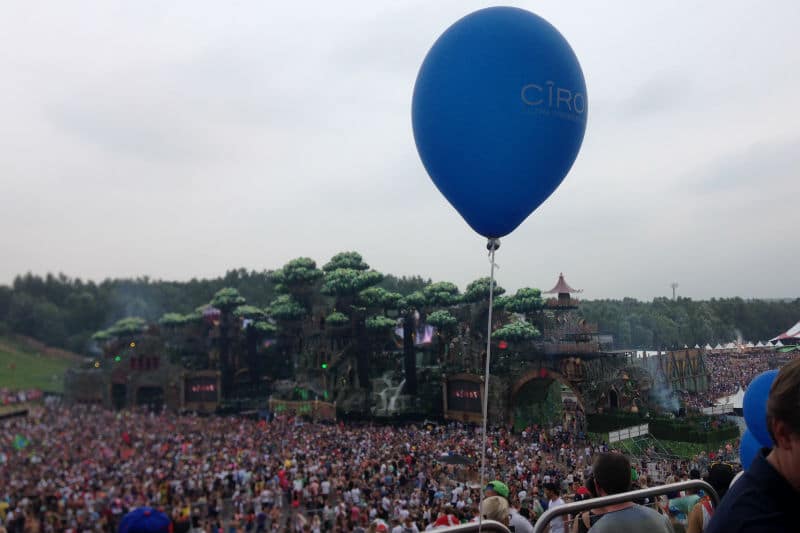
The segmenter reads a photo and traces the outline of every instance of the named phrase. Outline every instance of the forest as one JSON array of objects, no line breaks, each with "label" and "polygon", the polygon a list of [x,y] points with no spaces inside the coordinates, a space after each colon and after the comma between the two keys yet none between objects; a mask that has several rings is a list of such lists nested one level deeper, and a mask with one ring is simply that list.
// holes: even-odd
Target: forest
[{"label": "forest", "polygon": [[[32,337],[51,346],[62,348],[78,353],[89,353],[92,335],[126,317],[139,317],[148,322],[156,322],[169,313],[189,314],[209,302],[211,297],[223,288],[235,288],[251,306],[267,308],[279,299],[281,292],[275,273],[280,271],[234,269],[217,278],[188,280],[184,282],[156,280],[145,277],[130,279],[108,279],[98,282],[69,277],[63,274],[36,275],[29,273],[17,276],[10,286],[0,285],[0,335],[16,334]],[[579,311],[588,322],[597,324],[599,332],[613,335],[615,348],[668,348],[729,342],[738,338],[755,341],[769,339],[800,320],[800,300],[746,300],[739,298],[696,300],[681,297],[676,299],[658,298],[648,302],[631,299],[582,301]],[[402,277],[384,274],[376,286],[404,296],[420,292],[433,281],[420,276]]]}]

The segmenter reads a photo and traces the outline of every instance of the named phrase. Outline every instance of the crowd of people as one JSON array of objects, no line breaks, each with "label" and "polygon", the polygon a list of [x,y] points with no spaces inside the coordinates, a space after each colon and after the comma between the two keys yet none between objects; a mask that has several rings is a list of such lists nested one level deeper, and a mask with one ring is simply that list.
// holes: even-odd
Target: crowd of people
[{"label": "crowd of people", "polygon": [[739,388],[745,388],[755,376],[777,365],[776,360],[776,354],[774,350],[725,353],[716,354],[712,352],[705,356],[706,369],[710,372],[709,389],[704,395],[710,399],[714,399],[735,394]]},{"label": "crowd of people", "polygon": [[[95,406],[49,404],[31,409],[26,416],[0,421],[0,527],[9,532],[115,531],[122,517],[132,509],[150,505],[169,514],[177,531],[250,531],[337,532],[365,530],[379,521],[390,531],[404,533],[429,529],[437,524],[469,521],[480,515],[481,478],[479,474],[480,428],[456,423],[389,426],[307,422],[288,416],[259,420],[237,417],[206,417],[130,410],[113,412]],[[575,500],[585,494],[593,459],[609,449],[605,443],[591,441],[574,423],[547,427],[531,426],[520,432],[495,427],[488,435],[487,466],[483,480],[495,480],[503,485],[518,531],[526,531],[552,502]],[[705,472],[713,461],[736,458],[738,451],[731,446],[684,461],[664,458],[652,448],[634,459],[633,476],[637,487],[687,479],[691,472]],[[722,364],[712,356],[708,359],[713,394],[725,394],[767,367],[767,357],[751,361],[729,358]]]},{"label": "crowd of people", "polygon": [[[479,428],[459,424],[388,426],[305,423],[290,417],[278,417],[271,421],[130,411],[112,412],[97,407],[53,405],[32,410],[28,416],[2,421],[0,443],[0,518],[8,531],[112,531],[122,516],[133,508],[148,505],[165,510],[175,522],[175,531],[217,531],[224,525],[234,531],[353,531],[380,519],[400,531],[420,531],[448,516],[464,522],[477,516],[481,485],[478,473],[480,449]],[[584,484],[595,455],[608,449],[604,444],[590,443],[582,433],[557,427],[546,429],[533,426],[517,434],[500,428],[489,433],[486,480],[500,480],[507,485],[512,508],[531,523],[548,507],[545,486],[570,501]],[[704,468],[707,458],[658,466],[674,479],[685,478],[691,468]],[[635,466],[639,485],[647,485],[649,463],[645,460]],[[463,464],[452,464],[451,458],[464,458]]]},{"label": "crowd of people", "polygon": [[684,391],[679,393],[681,403],[688,411],[700,411],[704,408],[714,406],[718,399],[736,394],[740,389],[746,389],[747,385],[759,374],[769,369],[778,368],[795,357],[792,353],[784,354],[776,352],[772,349],[760,349],[750,348],[743,351],[737,350],[710,352],[705,355],[705,367],[709,374],[708,387],[706,391],[697,393]]},{"label": "crowd of people", "polygon": [[13,406],[31,401],[38,401],[42,399],[44,395],[40,389],[14,390],[3,386],[0,390],[0,406]]}]

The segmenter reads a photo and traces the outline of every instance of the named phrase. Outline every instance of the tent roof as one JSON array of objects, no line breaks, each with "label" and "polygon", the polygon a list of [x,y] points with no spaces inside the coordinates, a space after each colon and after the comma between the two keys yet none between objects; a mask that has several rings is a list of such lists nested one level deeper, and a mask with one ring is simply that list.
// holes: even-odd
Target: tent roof
[{"label": "tent roof", "polygon": [[550,290],[545,292],[545,294],[554,294],[575,293],[579,293],[583,291],[581,290],[572,288],[569,284],[565,281],[563,273],[560,273],[558,280],[555,286]]},{"label": "tent roof", "polygon": [[785,340],[789,339],[794,340],[800,340],[800,320],[795,325],[783,333],[770,340],[773,342],[781,340]]}]

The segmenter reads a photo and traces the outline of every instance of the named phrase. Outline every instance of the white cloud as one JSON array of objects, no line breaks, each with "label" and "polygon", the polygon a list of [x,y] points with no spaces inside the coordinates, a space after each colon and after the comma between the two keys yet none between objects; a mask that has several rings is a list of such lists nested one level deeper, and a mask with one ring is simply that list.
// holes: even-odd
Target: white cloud
[{"label": "white cloud", "polygon": [[[292,257],[308,255],[322,263],[339,250],[357,249],[379,270],[455,281],[462,285],[488,272],[484,245],[437,192],[418,160],[410,127],[411,93],[419,64],[432,42],[450,24],[483,2],[394,2],[389,0],[288,5],[257,2],[96,2],[50,4],[46,10],[22,0],[6,5],[0,31],[10,45],[0,48],[0,113],[0,228],[0,283],[23,271],[61,271],[83,277],[146,275],[176,279],[216,275],[232,267],[276,268]],[[632,2],[598,5],[517,3],[548,18],[568,38],[581,61],[589,89],[590,116],[584,147],[571,173],[551,198],[504,243],[498,257],[500,283],[510,290],[527,285],[549,288],[560,270],[589,297],[668,295],[670,281],[679,280],[682,294],[698,297],[798,295],[799,255],[782,246],[783,235],[794,233],[798,219],[791,202],[800,191],[795,182],[800,115],[792,103],[798,90],[799,4],[788,0],[754,13],[751,3],[719,1],[691,7]]]}]

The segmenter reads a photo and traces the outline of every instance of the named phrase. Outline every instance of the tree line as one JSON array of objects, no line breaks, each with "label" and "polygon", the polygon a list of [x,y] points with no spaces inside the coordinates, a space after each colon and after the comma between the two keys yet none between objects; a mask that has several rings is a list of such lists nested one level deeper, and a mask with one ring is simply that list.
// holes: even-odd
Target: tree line
[{"label": "tree line", "polygon": [[791,300],[745,300],[741,298],[727,298],[696,301],[689,298],[672,299],[661,297],[647,303],[633,299],[583,301],[579,310],[588,322],[598,324],[599,331],[614,335],[614,345],[619,348],[680,348],[687,346],[723,343],[739,340],[756,342],[769,340],[794,325],[800,318],[800,298]]},{"label": "tree line", "polygon": [[[149,322],[156,322],[168,313],[187,314],[208,303],[211,296],[225,288],[234,288],[252,305],[262,307],[270,305],[279,294],[271,270],[255,271],[241,268],[228,271],[224,276],[207,279],[194,278],[185,282],[154,280],[146,276],[137,278],[109,279],[98,282],[69,277],[64,274],[49,274],[41,276],[30,273],[16,276],[10,285],[0,285],[0,334],[18,334],[32,337],[49,345],[85,354],[93,334],[129,317],[137,317]],[[388,290],[405,294],[420,290],[432,282],[418,276],[402,277],[386,275],[378,285]]]},{"label": "tree line", "polygon": [[[283,269],[257,271],[235,268],[219,278],[193,279],[184,282],[155,280],[145,277],[130,279],[107,279],[100,282],[86,281],[61,274],[40,276],[29,273],[17,276],[10,286],[0,285],[0,334],[14,333],[29,336],[53,346],[85,354],[90,347],[92,335],[127,317],[138,317],[150,322],[157,322],[168,313],[187,314],[208,303],[210,296],[225,288],[234,288],[253,306],[265,308],[276,303],[280,306],[287,294],[302,298],[302,292],[288,290],[289,285],[303,282],[302,278],[280,280]],[[733,298],[704,300],[657,298],[649,302],[626,298],[620,300],[583,301],[579,311],[588,322],[596,323],[600,332],[612,334],[616,348],[667,348],[728,342],[737,338],[755,341],[769,339],[800,320],[800,300],[748,300]],[[342,272],[339,278],[332,277],[330,291],[345,294],[352,283],[380,288],[389,293],[407,297],[427,292],[432,302],[453,299],[458,291],[455,285],[426,279],[420,276],[401,277],[385,274],[374,280],[350,279]],[[519,294],[517,306],[523,315],[526,311],[523,294]],[[294,275],[301,276],[304,270],[293,264]],[[466,291],[462,297],[474,297]]]}]

